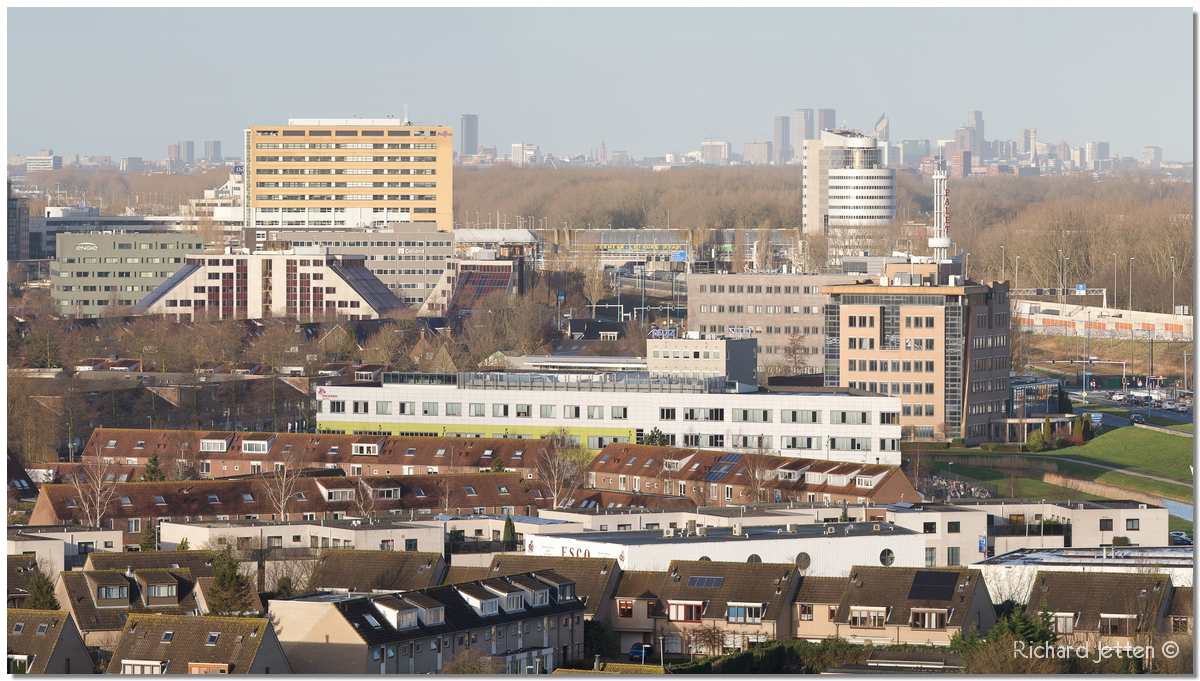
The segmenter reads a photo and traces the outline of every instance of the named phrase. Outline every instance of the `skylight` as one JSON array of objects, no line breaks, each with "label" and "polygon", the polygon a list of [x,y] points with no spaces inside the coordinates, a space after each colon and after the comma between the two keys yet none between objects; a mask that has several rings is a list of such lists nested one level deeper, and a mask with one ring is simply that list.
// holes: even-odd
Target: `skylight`
[{"label": "skylight", "polygon": [[215,504],[220,502],[218,495],[214,494],[208,494],[207,497],[208,503]]},{"label": "skylight", "polygon": [[244,502],[250,503],[254,503],[254,496],[250,493],[243,493],[242,496]]},{"label": "skylight", "polygon": [[162,635],[161,642],[167,643],[172,641],[174,635],[173,631],[164,631]]},{"label": "skylight", "polygon": [[369,614],[364,614],[364,618],[373,628],[377,629],[381,629],[381,624],[373,615],[368,613]]},{"label": "skylight", "polygon": [[160,495],[156,495],[154,498],[155,504],[159,506],[165,506],[166,502],[164,497]]},{"label": "skylight", "polygon": [[130,496],[121,496],[120,501],[121,505],[124,507],[133,505]]},{"label": "skylight", "polygon": [[212,646],[216,644],[219,638],[220,632],[209,632],[207,637],[206,644]]},{"label": "skylight", "polygon": [[414,488],[414,493],[416,497],[422,498],[426,496],[426,495],[423,489],[419,487]]},{"label": "skylight", "polygon": [[467,485],[463,487],[467,496],[477,496],[476,490],[473,486]]}]

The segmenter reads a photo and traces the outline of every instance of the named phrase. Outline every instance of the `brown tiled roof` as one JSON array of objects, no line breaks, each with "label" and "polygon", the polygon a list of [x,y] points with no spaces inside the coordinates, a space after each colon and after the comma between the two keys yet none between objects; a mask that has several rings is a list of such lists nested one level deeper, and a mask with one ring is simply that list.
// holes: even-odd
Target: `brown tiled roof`
[{"label": "brown tiled roof", "polygon": [[[361,435],[294,433],[254,433],[100,427],[95,429],[83,450],[85,457],[100,455],[122,460],[126,457],[149,457],[157,454],[162,462],[178,459],[182,450],[200,458],[241,459],[268,462],[294,456],[307,465],[321,468],[330,463],[360,463],[366,466],[432,465],[477,468],[489,468],[497,458],[509,469],[532,468],[532,460],[545,450],[546,441],[525,439],[408,437],[402,436],[368,436],[382,444],[378,455],[354,455],[352,445],[365,437]],[[268,453],[242,453],[242,442],[246,440],[263,440],[265,435],[271,439]],[[201,439],[223,439],[229,442],[226,453],[200,453]],[[329,453],[336,446],[336,453]],[[483,455],[490,450],[490,456]]]},{"label": "brown tiled roof", "polygon": [[573,496],[569,505],[565,505],[564,508],[584,509],[625,508],[644,508],[656,511],[694,511],[697,505],[692,499],[685,497],[595,489],[580,489]]},{"label": "brown tiled roof", "polygon": [[[111,570],[65,571],[60,573],[60,578],[67,593],[68,602],[60,604],[71,611],[80,630],[84,632],[121,630],[129,614],[143,612],[186,614],[194,612],[197,608],[192,577],[188,569],[171,570],[178,578],[178,605],[148,607],[143,604],[140,587],[135,580],[128,579],[124,572]],[[125,585],[129,586],[129,601],[127,607],[96,607],[94,588],[100,584]]]},{"label": "brown tiled roof", "polygon": [[332,549],[323,551],[315,566],[310,585],[314,589],[347,589],[354,592],[369,592],[379,590],[414,590],[441,584],[444,566],[442,555],[437,553],[364,550],[344,550]]},{"label": "brown tiled roof", "polygon": [[488,577],[491,569],[487,566],[452,566],[447,567],[445,578],[443,580],[443,584],[453,584],[470,581],[476,581]]},{"label": "brown tiled roof", "polygon": [[[760,603],[764,605],[763,619],[774,620],[791,607],[793,590],[799,575],[795,567],[789,564],[700,561],[672,561],[664,578],[658,588],[659,602],[664,608],[668,601],[703,601],[706,606],[702,617],[724,619],[728,603]],[[705,577],[718,578],[713,580],[700,579]]]},{"label": "brown tiled roof", "polygon": [[1172,598],[1169,615],[1194,617],[1193,587],[1173,587]]},{"label": "brown tiled roof", "polygon": [[164,551],[122,552],[100,551],[89,553],[84,568],[88,570],[116,570],[125,571],[131,569],[135,571],[154,569],[186,569],[193,577],[213,576],[212,562],[216,552],[205,550],[193,551]]},{"label": "brown tiled roof", "polygon": [[[176,518],[224,515],[232,517],[242,515],[272,516],[277,512],[263,489],[264,478],[118,483],[106,516],[112,519],[162,517]],[[447,505],[443,498],[444,486],[449,486],[449,508],[454,509],[465,508],[513,506],[522,514],[525,506],[539,507],[550,504],[543,484],[516,473],[469,473],[453,475],[421,475],[390,478],[366,477],[368,484],[378,487],[388,482],[402,489],[398,499],[377,499],[376,510],[383,513],[393,509],[442,509]],[[350,485],[344,479],[324,477],[300,477],[295,487],[303,497],[294,499],[288,506],[288,514],[334,511],[355,512],[354,501],[328,501],[318,486]],[[79,522],[82,517],[79,509],[68,506],[69,499],[77,504],[75,487],[65,484],[42,485],[34,516],[47,504],[52,508],[57,522]],[[120,504],[123,496],[129,497],[131,504],[127,506]]]},{"label": "brown tiled roof", "polygon": [[[9,608],[7,614],[7,646],[8,654],[26,655],[32,659],[28,672],[32,674],[45,674],[50,659],[61,638],[62,633],[71,620],[68,612],[64,610],[36,610]],[[18,623],[23,624],[20,634],[14,631]],[[38,634],[39,627],[43,625],[47,628],[42,634]]]},{"label": "brown tiled roof", "polygon": [[1150,631],[1156,626],[1155,617],[1171,588],[1170,577],[1164,574],[1109,573],[1069,571],[1038,571],[1029,598],[1029,609],[1034,612],[1075,612],[1077,617],[1074,627],[1076,631],[1098,631],[1101,613],[1138,615],[1138,631]]},{"label": "brown tiled roof", "polygon": [[800,580],[800,585],[794,600],[796,602],[820,604],[836,604],[840,602],[845,591],[849,584],[849,578],[843,577],[822,577],[805,575]]},{"label": "brown tiled roof", "polygon": [[[169,661],[164,674],[187,674],[189,663],[221,663],[229,665],[228,673],[248,673],[257,655],[269,625],[267,620],[263,618],[161,615],[156,614],[135,614],[130,616],[123,629],[108,668],[110,674],[121,673],[123,660],[152,660]],[[219,634],[213,645],[208,645],[211,633]],[[170,641],[163,641],[163,634],[168,631],[173,632]]]},{"label": "brown tiled roof", "polygon": [[[886,607],[890,609],[888,624],[907,624],[910,619],[910,611],[914,608],[945,608],[949,610],[947,626],[963,626],[975,591],[982,584],[982,573],[978,570],[963,568],[929,568],[857,566],[851,569],[849,582],[839,602],[837,621],[844,624],[849,620],[851,606]],[[937,585],[931,589],[919,588],[930,580]]]},{"label": "brown tiled roof", "polygon": [[7,560],[7,588],[9,594],[26,593],[26,586],[35,571],[40,569],[35,555],[8,555]]},{"label": "brown tiled roof", "polygon": [[532,572],[552,571],[576,583],[576,594],[585,604],[585,615],[594,616],[602,605],[603,601],[612,597],[612,593],[607,593],[614,572],[620,571],[616,559],[604,558],[580,558],[545,556],[518,554],[503,554],[494,556],[488,570],[488,577],[500,577]]},{"label": "brown tiled roof", "polygon": [[614,596],[620,598],[647,599],[657,599],[662,589],[664,581],[667,577],[667,573],[654,571],[622,571]]}]

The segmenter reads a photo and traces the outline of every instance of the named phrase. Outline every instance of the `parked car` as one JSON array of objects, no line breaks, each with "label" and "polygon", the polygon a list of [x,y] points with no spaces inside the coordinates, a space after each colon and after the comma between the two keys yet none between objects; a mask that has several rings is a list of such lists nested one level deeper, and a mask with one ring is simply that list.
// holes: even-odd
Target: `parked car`
[{"label": "parked car", "polygon": [[1183,531],[1171,531],[1169,534],[1169,540],[1172,545],[1192,545],[1193,541],[1187,533]]},{"label": "parked car", "polygon": [[1180,413],[1185,413],[1189,412],[1191,408],[1191,404],[1180,402],[1176,407],[1176,411]]},{"label": "parked car", "polygon": [[1177,410],[1178,405],[1175,401],[1171,400],[1167,400],[1162,403],[1161,408],[1165,410]]},{"label": "parked car", "polygon": [[652,644],[640,643],[634,643],[629,652],[629,660],[635,662],[643,663],[647,661],[653,661],[654,651]]},{"label": "parked car", "polygon": [[1121,402],[1126,399],[1126,395],[1121,392],[1112,392],[1110,399],[1117,402]]},{"label": "parked car", "polygon": [[1130,418],[1131,422],[1135,424],[1146,424],[1146,419],[1145,415],[1138,413],[1133,413]]}]

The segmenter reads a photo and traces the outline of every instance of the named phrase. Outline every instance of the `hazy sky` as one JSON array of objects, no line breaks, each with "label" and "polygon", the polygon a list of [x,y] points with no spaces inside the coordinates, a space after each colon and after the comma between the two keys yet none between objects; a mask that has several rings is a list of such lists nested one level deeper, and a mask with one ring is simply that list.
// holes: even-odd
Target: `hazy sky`
[{"label": "hazy sky", "polygon": [[1191,160],[1193,97],[1191,9],[956,9],[534,9],[231,9],[157,10],[137,9],[8,9],[8,153],[27,153],[51,146],[60,152],[165,157],[167,144],[184,139],[220,139],[227,154],[240,155],[239,133],[246,125],[281,122],[289,117],[400,116],[407,103],[412,120],[458,125],[461,112],[479,113],[481,144],[502,147],[524,140],[552,153],[585,153],[601,144],[641,156],[696,149],[704,138],[728,139],[739,154],[745,141],[770,139],[772,117],[799,107],[836,107],[839,125],[869,129],[882,111],[890,117],[892,139],[947,137],[965,123],[968,109],[984,111],[987,139],[1019,139],[1022,127],[1037,127],[1042,142],[1110,141],[1113,152],[1138,156],[1143,145],[1161,145],[1168,159]]}]

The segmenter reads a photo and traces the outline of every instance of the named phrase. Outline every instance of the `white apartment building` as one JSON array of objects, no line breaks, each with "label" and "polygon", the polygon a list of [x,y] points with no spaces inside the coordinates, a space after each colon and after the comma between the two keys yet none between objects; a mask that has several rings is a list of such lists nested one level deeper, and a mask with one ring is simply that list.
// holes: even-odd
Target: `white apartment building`
[{"label": "white apartment building", "polygon": [[749,392],[736,392],[738,384],[724,377],[628,372],[599,373],[469,372],[454,374],[424,374],[385,372],[379,385],[318,386],[318,431],[335,433],[420,435],[462,437],[539,438],[562,430],[591,450],[616,442],[642,442],[646,434],[657,427],[676,446],[737,451],[766,451],[782,455],[826,460],[899,465],[899,399],[839,388],[813,388],[797,392],[772,392],[760,388],[742,387]]},{"label": "white apartment building", "polygon": [[835,257],[863,252],[872,237],[874,229],[886,227],[895,220],[896,210],[895,170],[887,167],[876,139],[858,132],[845,130],[822,130],[819,140],[805,140],[803,148],[803,195],[802,212],[805,234],[825,234],[831,237],[831,250]]},{"label": "white apartment building", "polygon": [[137,309],[143,313],[170,315],[181,321],[199,319],[259,319],[267,317],[289,317],[301,320],[340,319],[374,319],[403,306],[402,302],[368,269],[362,256],[336,255],[323,248],[299,248],[291,250],[251,253],[247,250],[228,249],[222,254],[189,255],[180,269],[165,282],[138,303]]}]

